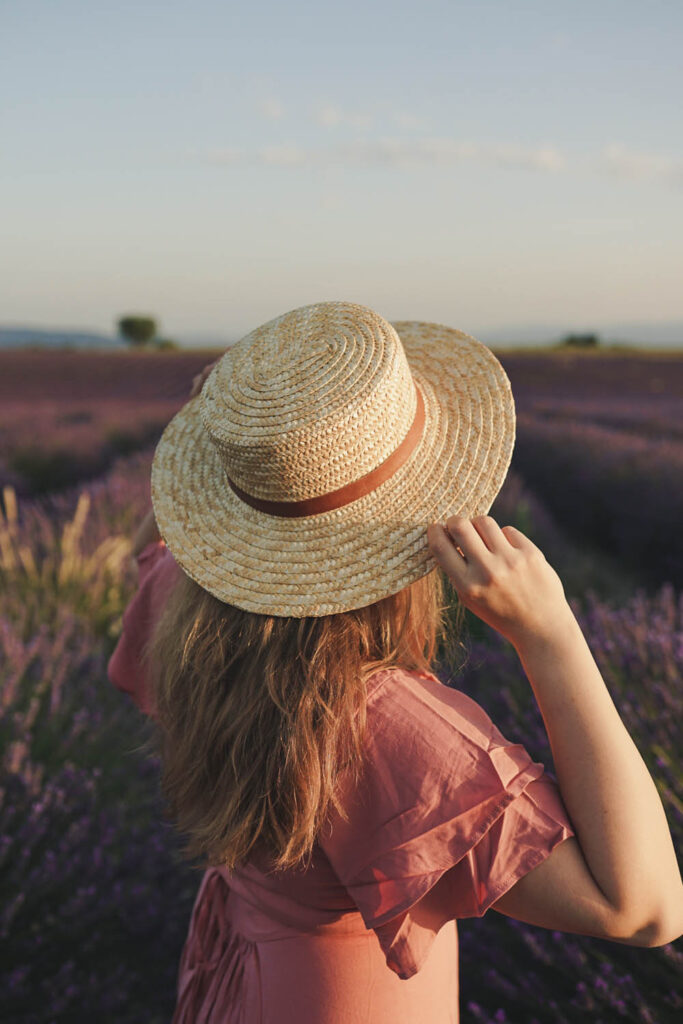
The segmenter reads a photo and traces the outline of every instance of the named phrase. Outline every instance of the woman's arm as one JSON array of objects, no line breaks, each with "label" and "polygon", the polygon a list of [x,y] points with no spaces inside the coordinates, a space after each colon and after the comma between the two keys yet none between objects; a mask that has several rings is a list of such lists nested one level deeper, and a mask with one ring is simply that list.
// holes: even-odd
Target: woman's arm
[{"label": "woman's arm", "polygon": [[[683,885],[665,811],[653,778],[620,717],[579,624],[565,596],[561,580],[532,541],[511,525],[501,528],[491,516],[454,517],[447,519],[447,530],[435,523],[428,528],[429,547],[455,586],[462,603],[514,645],[540,708],[548,736],[559,787],[585,861],[600,893],[608,903],[622,936],[646,945],[664,944],[680,938],[683,927]],[[571,839],[569,850],[548,859],[572,869],[565,888],[566,901],[591,902],[571,884],[582,881],[578,865],[565,862],[575,845]]]},{"label": "woman's arm", "polygon": [[644,943],[659,945],[678,940],[683,928],[683,888],[672,838],[662,801],[647,767],[619,715],[576,618],[568,606],[564,624],[559,623],[546,635],[529,636],[514,645],[534,692],[548,734],[559,787],[591,875],[608,901],[632,924],[630,936],[640,932]]}]

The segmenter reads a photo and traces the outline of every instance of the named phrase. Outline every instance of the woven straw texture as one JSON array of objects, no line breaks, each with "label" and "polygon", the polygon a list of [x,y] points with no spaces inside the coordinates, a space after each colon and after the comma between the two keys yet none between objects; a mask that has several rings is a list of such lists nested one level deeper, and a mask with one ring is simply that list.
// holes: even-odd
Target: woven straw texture
[{"label": "woven straw texture", "polygon": [[[151,477],[152,504],[161,536],[183,571],[220,600],[260,614],[299,617],[332,614],[364,606],[400,590],[437,567],[425,536],[428,525],[454,515],[472,516],[487,514],[507,475],[515,440],[515,408],[509,380],[497,358],[484,344],[454,328],[416,321],[388,322],[371,309],[351,302],[324,302],[293,310],[264,324],[226,350],[201,389],[169,422],[155,450]],[[226,477],[255,498],[294,502],[322,495],[358,480],[388,458],[408,433],[417,409],[417,387],[424,401],[425,422],[421,438],[403,465],[371,492],[337,509],[290,518],[259,511],[237,497]]]}]

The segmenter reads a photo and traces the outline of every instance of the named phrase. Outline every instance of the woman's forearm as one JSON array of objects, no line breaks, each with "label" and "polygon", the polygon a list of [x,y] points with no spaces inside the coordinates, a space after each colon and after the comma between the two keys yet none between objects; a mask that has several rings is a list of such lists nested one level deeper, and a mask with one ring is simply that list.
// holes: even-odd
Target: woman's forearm
[{"label": "woman's forearm", "polygon": [[578,622],[568,604],[565,622],[557,624],[546,637],[526,637],[514,645],[534,691],[548,734],[560,790],[588,866],[607,900],[639,929],[657,922],[669,935],[683,932],[683,886],[665,813],[652,777],[617,711]]},{"label": "woman's forearm", "polygon": [[131,554],[134,557],[142,551],[146,545],[153,541],[161,539],[155,519],[153,509],[151,508],[141,523],[134,537]]}]

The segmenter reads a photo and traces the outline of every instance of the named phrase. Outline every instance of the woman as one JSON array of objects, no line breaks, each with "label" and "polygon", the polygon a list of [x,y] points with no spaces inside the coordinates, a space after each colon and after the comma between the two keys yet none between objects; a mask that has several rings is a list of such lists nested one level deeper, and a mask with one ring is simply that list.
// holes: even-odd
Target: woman
[{"label": "woman", "polygon": [[[457,920],[494,910],[536,925],[642,946],[662,945],[681,935],[683,888],[664,812],[652,779],[619,717],[553,569],[528,537],[486,515],[508,472],[515,436],[514,404],[507,375],[487,347],[453,328],[415,322],[389,323],[365,306],[331,301],[296,309],[263,325],[238,342],[201,376],[187,405],[170,421],[155,452],[151,477],[153,516],[135,540],[140,588],[125,613],[123,633],[109,665],[110,679],[158,721],[164,793],[189,858],[201,857],[203,873],[180,963],[174,1023],[444,1024],[458,1020]],[[437,638],[446,631],[443,573],[465,606],[515,645],[549,732],[557,784],[520,744],[509,742],[477,703],[432,674]]]}]

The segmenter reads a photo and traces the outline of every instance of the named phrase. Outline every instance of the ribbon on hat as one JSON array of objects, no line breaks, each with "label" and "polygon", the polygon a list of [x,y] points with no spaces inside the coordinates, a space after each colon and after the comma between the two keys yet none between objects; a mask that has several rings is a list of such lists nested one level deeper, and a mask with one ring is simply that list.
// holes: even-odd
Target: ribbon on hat
[{"label": "ribbon on hat", "polygon": [[248,505],[260,511],[282,517],[299,517],[317,514],[342,507],[371,492],[390,477],[404,464],[415,449],[422,435],[425,421],[425,411],[424,400],[419,387],[415,384],[417,400],[415,416],[411,426],[401,443],[383,462],[362,477],[332,492],[311,498],[295,501],[274,501],[255,497],[242,490],[227,476],[228,481],[235,494]]}]

